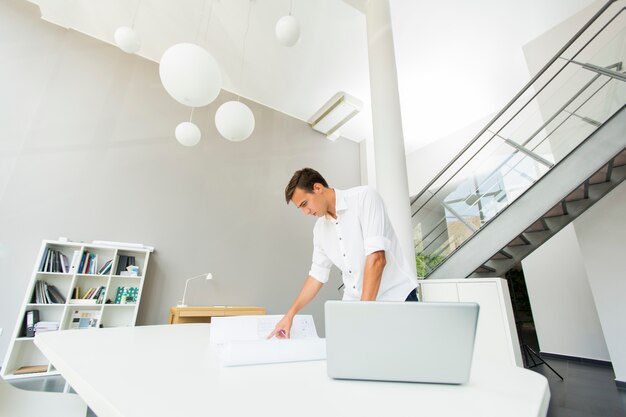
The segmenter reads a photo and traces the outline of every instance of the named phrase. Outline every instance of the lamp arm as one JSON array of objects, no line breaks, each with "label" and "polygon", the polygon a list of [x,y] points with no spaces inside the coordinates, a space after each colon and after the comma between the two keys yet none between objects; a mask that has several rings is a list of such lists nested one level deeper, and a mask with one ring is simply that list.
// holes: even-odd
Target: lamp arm
[{"label": "lamp arm", "polygon": [[190,278],[186,280],[186,282],[183,297],[181,303],[181,305],[185,305],[186,292],[188,287],[189,282],[193,280],[207,276],[207,273],[204,273]]}]

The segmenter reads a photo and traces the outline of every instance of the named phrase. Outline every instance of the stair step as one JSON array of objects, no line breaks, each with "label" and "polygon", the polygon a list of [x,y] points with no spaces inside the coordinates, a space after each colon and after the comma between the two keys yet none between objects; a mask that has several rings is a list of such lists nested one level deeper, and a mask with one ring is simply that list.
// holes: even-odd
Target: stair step
[{"label": "stair step", "polygon": [[496,271],[496,270],[490,267],[483,265],[482,265],[473,272],[478,273],[495,273]]},{"label": "stair step", "polygon": [[490,260],[505,260],[512,259],[512,257],[510,254],[503,250],[502,250],[498,252],[491,257]]},{"label": "stair step", "polygon": [[626,149],[624,150],[614,158],[614,167],[618,167],[625,166],[626,164]]},{"label": "stair step", "polygon": [[527,245],[529,244],[529,242],[523,235],[519,235],[511,241],[505,246],[510,247],[511,247]]},{"label": "stair step", "polygon": [[548,224],[549,228],[552,232],[552,234],[554,234],[564,227],[569,223],[572,221],[572,217],[567,215],[563,215],[561,216],[557,216],[549,218],[546,218],[546,223]]},{"label": "stair step", "polygon": [[545,231],[536,232],[524,234],[524,236],[528,242],[528,246],[536,246],[544,242],[556,233],[552,230],[547,230]]},{"label": "stair step", "polygon": [[535,232],[547,230],[547,226],[543,218],[542,218],[538,220],[537,220],[526,229],[525,229],[524,233]]},{"label": "stair step", "polygon": [[607,181],[607,176],[609,169],[608,164],[607,164],[593,174],[589,179],[589,183],[592,185],[599,184],[603,183]]},{"label": "stair step", "polygon": [[586,198],[585,191],[585,184],[581,184],[581,185],[569,194],[565,199],[566,202],[577,201]]},{"label": "stair step", "polygon": [[543,218],[548,218],[560,216],[567,214],[567,212],[563,203],[564,202],[560,202],[543,215]]}]

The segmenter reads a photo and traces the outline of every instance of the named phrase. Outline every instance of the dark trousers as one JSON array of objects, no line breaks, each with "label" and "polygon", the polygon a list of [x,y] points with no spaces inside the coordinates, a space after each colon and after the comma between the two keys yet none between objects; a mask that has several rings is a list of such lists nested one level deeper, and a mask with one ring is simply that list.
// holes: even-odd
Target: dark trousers
[{"label": "dark trousers", "polygon": [[419,301],[417,296],[416,289],[413,289],[409,294],[406,299],[405,301],[408,302],[417,302]]}]

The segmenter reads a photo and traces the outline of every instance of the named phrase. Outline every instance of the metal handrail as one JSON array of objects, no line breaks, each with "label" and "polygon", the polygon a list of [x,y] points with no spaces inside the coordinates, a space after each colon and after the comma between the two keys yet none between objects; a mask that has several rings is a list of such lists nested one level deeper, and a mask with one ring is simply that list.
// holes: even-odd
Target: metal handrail
[{"label": "metal handrail", "polygon": [[[452,166],[488,129],[493,124],[550,68],[570,46],[574,44],[583,33],[617,0],[608,0],[594,15],[557,53],[505,106],[502,110],[500,110],[480,132],[469,142],[465,145],[461,151],[436,174],[433,178],[410,202],[411,206]],[[543,89],[547,85],[562,71],[563,67],[538,91],[535,93],[529,102],[537,96]],[[518,110],[500,130],[504,127],[522,111],[527,105]],[[486,145],[484,145],[473,155],[476,155]],[[469,161],[469,160],[463,164],[459,170],[463,168]]]}]

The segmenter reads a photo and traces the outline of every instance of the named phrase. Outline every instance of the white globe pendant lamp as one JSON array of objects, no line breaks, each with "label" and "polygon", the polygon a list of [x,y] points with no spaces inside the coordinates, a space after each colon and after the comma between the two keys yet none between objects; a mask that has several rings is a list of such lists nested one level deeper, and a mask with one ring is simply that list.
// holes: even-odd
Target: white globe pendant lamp
[{"label": "white globe pendant lamp", "polygon": [[175,136],[178,142],[183,145],[188,147],[195,146],[200,141],[201,137],[201,132],[197,125],[191,122],[182,122],[176,127],[175,132]]},{"label": "white globe pendant lamp", "polygon": [[114,39],[117,46],[123,51],[129,54],[133,54],[138,52],[141,47],[141,43],[140,38],[136,32],[130,27],[124,26],[117,28],[114,34]]},{"label": "white globe pendant lamp", "polygon": [[255,119],[253,113],[247,105],[238,101],[229,101],[222,104],[218,109],[215,115],[215,122],[217,129],[222,136],[227,139],[234,142],[239,142],[249,138],[253,131],[255,126]]},{"label": "white globe pendant lamp", "polygon": [[277,22],[275,28],[275,33],[276,37],[281,44],[287,47],[291,47],[295,45],[298,41],[300,36],[300,27],[299,23],[295,17],[288,15],[280,18]]},{"label": "white globe pendant lamp", "polygon": [[166,50],[161,59],[159,66],[159,72],[162,83],[167,92],[176,100],[182,104],[192,107],[202,107],[212,102],[219,94],[221,87],[221,73],[216,61],[204,48],[192,43],[179,43]]}]

